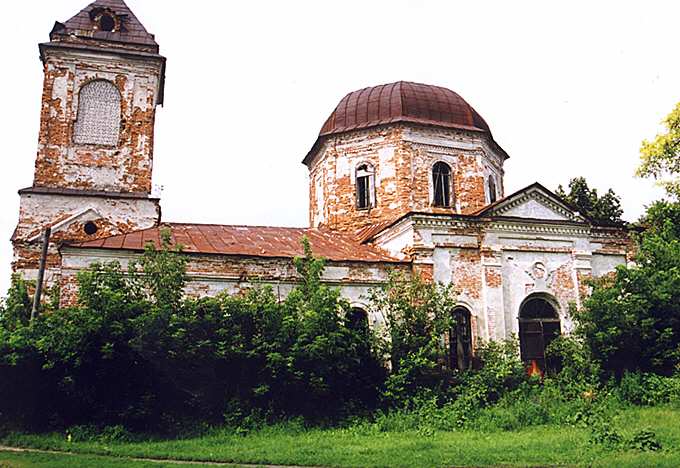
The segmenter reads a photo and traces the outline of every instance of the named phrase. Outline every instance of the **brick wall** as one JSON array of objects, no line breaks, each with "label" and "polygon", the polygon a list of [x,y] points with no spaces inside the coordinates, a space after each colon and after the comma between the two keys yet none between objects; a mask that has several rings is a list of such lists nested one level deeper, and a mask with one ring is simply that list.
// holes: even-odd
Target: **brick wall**
[{"label": "brick wall", "polygon": [[[396,124],[388,126],[333,135],[326,139],[310,163],[310,226],[323,225],[334,229],[353,231],[374,223],[392,220],[411,211],[438,213],[471,213],[489,203],[487,181],[488,175],[493,174],[502,196],[503,157],[494,153],[486,143],[483,135],[470,132]],[[451,208],[433,207],[432,166],[439,161],[447,163],[452,169]],[[357,209],[355,173],[356,167],[362,163],[371,163],[375,172],[375,206],[370,209]]]},{"label": "brick wall", "polygon": [[[107,55],[96,57],[90,54],[58,49],[48,51],[45,55],[41,116],[38,150],[35,167],[34,186],[127,192],[150,192],[153,154],[153,138],[156,98],[160,77],[160,64],[155,60]],[[79,92],[82,86],[96,79],[103,79],[115,84],[121,96],[121,116],[119,141],[117,146],[95,145],[78,145],[73,142],[73,131],[77,116]]]}]

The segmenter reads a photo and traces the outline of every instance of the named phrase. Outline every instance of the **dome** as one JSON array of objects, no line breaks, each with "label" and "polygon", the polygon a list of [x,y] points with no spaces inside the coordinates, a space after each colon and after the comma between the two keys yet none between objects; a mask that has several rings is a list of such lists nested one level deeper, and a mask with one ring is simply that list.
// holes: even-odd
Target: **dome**
[{"label": "dome", "polygon": [[458,94],[446,88],[430,85],[400,81],[399,82],[366,88],[349,93],[342,99],[321,129],[319,136],[323,136],[397,122],[406,122],[490,133],[490,129],[482,117]]},{"label": "dome", "polygon": [[401,81],[393,83],[380,85],[351,92],[342,99],[322,127],[315,143],[302,162],[308,164],[324,139],[329,136],[355,130],[402,122],[479,132],[488,136],[488,141],[504,158],[508,158],[507,154],[493,139],[489,126],[477,111],[455,92],[443,87],[417,83]]}]

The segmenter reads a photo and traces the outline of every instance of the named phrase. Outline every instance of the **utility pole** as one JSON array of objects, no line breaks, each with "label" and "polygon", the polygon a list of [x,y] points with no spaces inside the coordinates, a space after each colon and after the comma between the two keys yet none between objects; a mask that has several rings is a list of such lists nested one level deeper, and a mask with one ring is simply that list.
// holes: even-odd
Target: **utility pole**
[{"label": "utility pole", "polygon": [[46,266],[47,255],[51,230],[49,226],[45,228],[43,235],[43,241],[37,280],[31,313],[31,321],[36,317],[39,311],[41,297],[42,293],[44,274]]}]

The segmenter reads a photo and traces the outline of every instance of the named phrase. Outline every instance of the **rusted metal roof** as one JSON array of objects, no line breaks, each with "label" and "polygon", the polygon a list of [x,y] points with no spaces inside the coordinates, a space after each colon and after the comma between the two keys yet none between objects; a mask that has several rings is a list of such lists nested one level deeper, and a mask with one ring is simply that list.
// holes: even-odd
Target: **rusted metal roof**
[{"label": "rusted metal roof", "polygon": [[340,102],[321,129],[320,136],[333,134],[395,122],[411,122],[485,132],[490,132],[489,127],[481,116],[458,94],[446,88],[431,85],[400,81],[399,82],[370,87],[349,93]]},{"label": "rusted metal roof", "polygon": [[[96,0],[64,23],[56,23],[50,35],[50,40],[58,40],[60,36],[74,35],[80,37],[115,42],[147,46],[150,51],[158,53],[158,46],[153,35],[149,33],[128,7],[123,0]],[[109,9],[122,20],[121,27],[117,30],[110,32],[96,29],[91,13],[98,8]]]},{"label": "rusted metal roof", "polygon": [[332,261],[387,262],[401,263],[381,249],[361,243],[351,235],[321,229],[277,227],[194,224],[173,223],[163,223],[161,226],[79,243],[68,245],[72,247],[85,248],[119,249],[141,251],[149,241],[160,247],[160,230],[165,227],[170,229],[172,244],[182,244],[184,252],[210,254],[264,257],[279,257],[290,258],[303,255],[301,240],[304,235],[309,239],[314,254]]},{"label": "rusted metal roof", "polygon": [[493,139],[489,126],[477,111],[457,93],[444,87],[403,81],[370,87],[351,92],[343,98],[321,128],[318,139],[302,163],[308,164],[323,139],[331,135],[378,126],[402,122],[472,131],[487,134],[492,145],[507,158],[507,154]]}]

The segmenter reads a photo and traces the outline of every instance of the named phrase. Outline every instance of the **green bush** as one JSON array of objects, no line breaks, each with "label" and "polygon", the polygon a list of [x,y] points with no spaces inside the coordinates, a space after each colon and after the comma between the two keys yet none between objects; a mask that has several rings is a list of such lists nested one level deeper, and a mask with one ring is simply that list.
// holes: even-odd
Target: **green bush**
[{"label": "green bush", "polygon": [[453,311],[455,307],[455,294],[452,286],[427,282],[418,276],[408,279],[400,274],[392,274],[384,287],[372,290],[370,300],[373,308],[385,316],[387,329],[382,341],[382,348],[390,360],[391,371],[385,384],[383,399],[390,406],[406,407],[410,405],[410,400],[424,392],[433,392],[442,397],[450,386],[454,377],[447,364],[447,352],[443,338],[454,324]]},{"label": "green bush", "polygon": [[680,375],[669,377],[660,376],[655,374],[645,374],[637,372],[630,372],[624,374],[616,388],[621,399],[630,403],[638,405],[654,405],[666,403],[675,403],[680,402]]},{"label": "green bush", "polygon": [[659,203],[651,207],[643,221],[646,229],[638,238],[638,249],[634,265],[619,266],[614,274],[592,282],[593,292],[584,302],[583,310],[574,316],[579,334],[595,359],[599,362],[605,377],[612,375],[620,379],[625,372],[648,372],[669,376],[678,371],[680,364],[680,239],[675,221],[680,208],[678,203]]},{"label": "green bush", "polygon": [[642,451],[657,451],[662,449],[662,445],[658,440],[656,434],[652,431],[648,429],[644,429],[635,433],[628,442],[628,446],[632,449]]},{"label": "green bush", "polygon": [[166,236],[161,251],[149,246],[143,256],[126,272],[117,264],[96,265],[79,275],[79,306],[44,313],[29,323],[26,313],[29,301],[24,283],[17,279],[0,312],[0,418],[13,426],[33,429],[60,428],[95,424],[99,427],[124,427],[135,430],[181,430],[185,424],[290,417],[301,415],[314,420],[343,418],[375,407],[386,372],[370,331],[352,328],[349,305],[336,290],[320,283],[323,261],[312,256],[308,242],[304,242],[306,257],[294,260],[302,282],[281,303],[269,288],[256,288],[242,295],[194,300],[183,297],[185,258],[170,250]]}]

